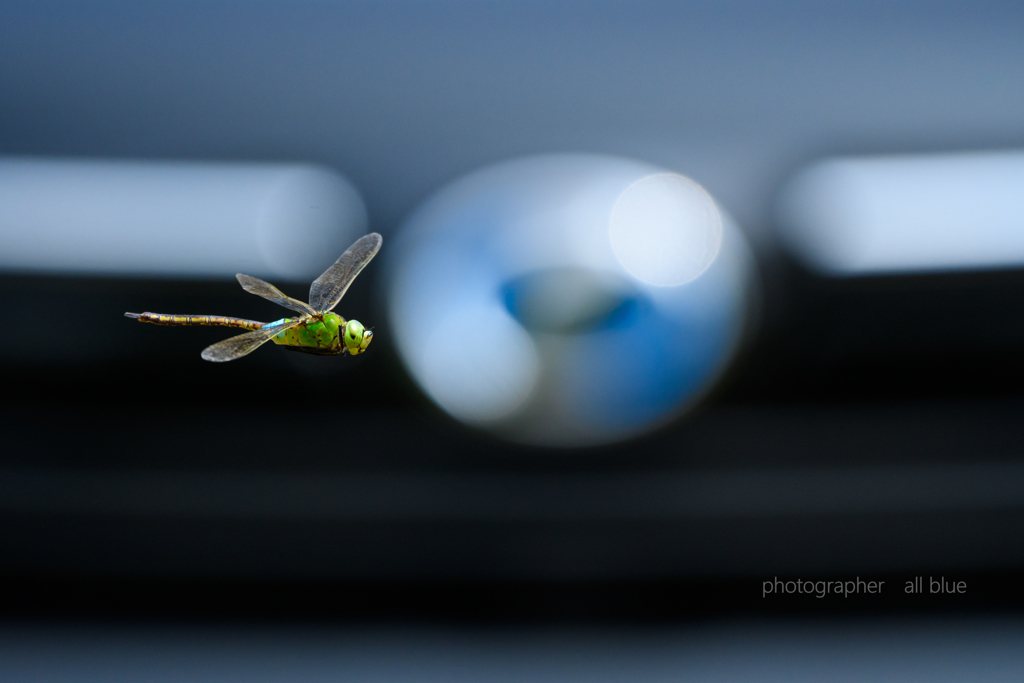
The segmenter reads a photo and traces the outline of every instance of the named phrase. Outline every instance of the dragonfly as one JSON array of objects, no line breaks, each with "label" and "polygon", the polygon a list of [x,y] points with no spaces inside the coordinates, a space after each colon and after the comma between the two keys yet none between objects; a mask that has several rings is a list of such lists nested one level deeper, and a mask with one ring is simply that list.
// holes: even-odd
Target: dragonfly
[{"label": "dragonfly", "polygon": [[269,341],[291,350],[320,355],[360,354],[365,352],[374,333],[355,320],[347,320],[333,312],[354,280],[378,252],[382,244],[382,237],[377,233],[370,233],[357,240],[322,274],[311,285],[308,304],[287,296],[274,286],[257,278],[239,273],[236,277],[244,290],[280,305],[300,315],[267,323],[225,316],[189,315],[173,315],[154,313],[124,313],[127,317],[151,324],[177,326],[222,326],[249,330],[245,333],[208,346],[201,355],[203,359],[212,362],[225,362],[243,357]]}]

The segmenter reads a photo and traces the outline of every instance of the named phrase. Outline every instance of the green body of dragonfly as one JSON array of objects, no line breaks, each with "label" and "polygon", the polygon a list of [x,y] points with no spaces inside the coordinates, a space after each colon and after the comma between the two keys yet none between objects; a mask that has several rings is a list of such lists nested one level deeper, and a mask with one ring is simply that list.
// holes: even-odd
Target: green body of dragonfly
[{"label": "green body of dragonfly", "polygon": [[125,313],[127,317],[159,325],[209,325],[242,328],[248,332],[208,346],[202,353],[203,359],[214,362],[230,361],[246,355],[268,341],[294,350],[320,355],[358,354],[364,352],[372,339],[372,332],[355,320],[347,320],[332,312],[355,278],[379,250],[383,240],[379,234],[372,233],[359,239],[326,271],[312,283],[308,304],[287,296],[271,284],[245,274],[238,274],[237,278],[244,290],[275,302],[301,315],[268,323],[223,316],[172,315],[153,313]]}]

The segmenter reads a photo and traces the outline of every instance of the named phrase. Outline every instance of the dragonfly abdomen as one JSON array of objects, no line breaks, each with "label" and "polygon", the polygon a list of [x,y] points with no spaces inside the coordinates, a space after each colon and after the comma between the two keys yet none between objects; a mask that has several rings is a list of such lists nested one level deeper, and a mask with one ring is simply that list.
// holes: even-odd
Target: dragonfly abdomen
[{"label": "dragonfly abdomen", "polygon": [[261,329],[265,323],[244,319],[224,316],[194,315],[176,315],[145,312],[140,314],[136,313],[124,313],[127,317],[154,324],[172,326],[221,326],[253,330]]}]

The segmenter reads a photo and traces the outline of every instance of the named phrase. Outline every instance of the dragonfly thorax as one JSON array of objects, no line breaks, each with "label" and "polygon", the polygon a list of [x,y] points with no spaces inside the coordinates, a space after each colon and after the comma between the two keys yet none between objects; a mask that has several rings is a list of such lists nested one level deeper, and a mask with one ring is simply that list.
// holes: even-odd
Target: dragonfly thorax
[{"label": "dragonfly thorax", "polygon": [[[275,344],[292,347],[296,347],[300,350],[329,355],[337,355],[345,352],[346,347],[342,340],[342,335],[347,321],[334,313],[328,312],[316,318],[311,318],[304,324],[289,328],[274,336],[272,340]],[[283,319],[270,324],[276,324],[290,319]]]}]

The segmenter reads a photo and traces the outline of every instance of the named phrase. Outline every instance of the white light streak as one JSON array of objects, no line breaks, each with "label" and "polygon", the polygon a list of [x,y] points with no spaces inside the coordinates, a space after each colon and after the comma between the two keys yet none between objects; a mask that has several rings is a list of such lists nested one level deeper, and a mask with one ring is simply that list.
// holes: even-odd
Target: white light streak
[{"label": "white light streak", "polygon": [[246,164],[14,158],[0,158],[0,270],[11,272],[93,275],[232,277],[237,271],[290,280],[309,280],[324,270],[349,244],[366,230],[366,213],[359,195],[345,179],[327,168],[296,164]]},{"label": "white light streak", "polygon": [[801,171],[781,194],[779,224],[782,241],[813,269],[832,275],[848,275],[981,269],[1024,266],[1024,152],[993,152],[985,153],[829,159]]}]

